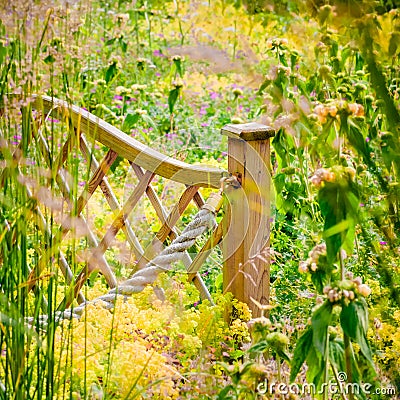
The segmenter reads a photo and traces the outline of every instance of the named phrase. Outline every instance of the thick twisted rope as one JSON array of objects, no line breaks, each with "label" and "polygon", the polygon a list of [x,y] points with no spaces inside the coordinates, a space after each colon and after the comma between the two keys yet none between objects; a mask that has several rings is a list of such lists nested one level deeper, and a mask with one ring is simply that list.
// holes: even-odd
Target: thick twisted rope
[{"label": "thick twisted rope", "polygon": [[[154,283],[160,272],[170,271],[173,263],[182,259],[185,251],[191,247],[199,236],[216,224],[215,219],[215,214],[218,210],[221,204],[222,197],[220,193],[212,193],[203,207],[194,217],[181,234],[173,240],[171,244],[166,248],[142,269],[133,274],[131,278],[123,282],[117,287],[110,290],[107,294],[100,296],[93,300],[82,303],[76,307],[67,309],[63,311],[57,311],[54,315],[54,319],[57,323],[64,319],[80,318],[88,304],[93,304],[100,303],[107,309],[113,309],[118,294],[126,297],[142,291],[146,286]],[[48,315],[41,315],[36,318],[32,317],[27,318],[28,324],[32,326],[37,322],[42,326],[48,325]]]}]

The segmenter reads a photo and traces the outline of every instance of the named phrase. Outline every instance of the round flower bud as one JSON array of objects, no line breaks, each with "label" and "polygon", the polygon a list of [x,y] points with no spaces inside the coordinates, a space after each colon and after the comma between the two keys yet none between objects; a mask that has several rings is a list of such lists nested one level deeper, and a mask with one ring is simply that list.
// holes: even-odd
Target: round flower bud
[{"label": "round flower bud", "polygon": [[307,273],[308,271],[308,265],[306,261],[301,261],[299,265],[299,268],[298,269],[300,273]]},{"label": "round flower bud", "polygon": [[280,40],[280,44],[286,46],[288,45],[288,39],[284,38],[281,38]]},{"label": "round flower bud", "polygon": [[364,99],[366,103],[372,103],[374,100],[374,96],[370,95],[366,95]]},{"label": "round flower bud", "polygon": [[277,351],[282,350],[284,350],[289,343],[289,338],[285,335],[283,333],[277,332],[272,332],[266,336],[266,340],[273,349]]},{"label": "round flower bud", "polygon": [[356,174],[356,170],[354,168],[350,167],[346,167],[345,170],[346,172],[352,180],[354,179]]},{"label": "round flower bud", "polygon": [[317,188],[319,188],[320,187],[322,182],[321,178],[315,175],[314,175],[310,178],[310,182]]},{"label": "round flower bud", "polygon": [[318,115],[319,116],[326,117],[328,115],[329,111],[329,109],[323,105],[322,104],[318,104],[314,109],[314,113]]},{"label": "round flower bud", "polygon": [[369,286],[365,284],[362,284],[358,286],[358,291],[362,296],[366,297],[370,295],[372,291],[370,287]]},{"label": "round flower bud", "polygon": [[355,86],[355,89],[360,91],[364,91],[367,90],[367,86],[365,84],[361,83],[357,83]]},{"label": "round flower bud", "polygon": [[335,174],[334,173],[329,171],[329,172],[326,173],[324,177],[326,182],[335,182],[336,178]]},{"label": "round flower bud", "polygon": [[337,109],[336,105],[332,105],[328,107],[328,111],[330,116],[333,117],[335,117],[337,114]]},{"label": "round flower bud", "polygon": [[234,124],[240,124],[244,123],[244,120],[242,118],[235,116],[236,117],[232,117],[231,122]]},{"label": "round flower bud", "polygon": [[354,276],[352,272],[351,271],[347,271],[346,274],[346,278],[350,280],[352,280]]},{"label": "round flower bud", "polygon": [[126,95],[130,93],[131,91],[131,89],[129,88],[127,88],[123,86],[117,86],[115,90],[115,93],[118,95]]},{"label": "round flower bud", "polygon": [[319,73],[322,78],[327,78],[331,72],[332,68],[328,65],[322,65],[319,69]]},{"label": "round flower bud", "polygon": [[362,280],[361,277],[357,277],[353,279],[353,283],[357,285],[357,286],[362,284]]},{"label": "round flower bud", "polygon": [[239,88],[234,88],[232,91],[232,93],[235,94],[233,95],[237,97],[243,95],[243,91]]},{"label": "round flower bud", "polygon": [[183,87],[184,84],[182,79],[179,78],[177,79],[172,82],[172,86],[176,87],[174,88],[179,88]]},{"label": "round flower bud", "polygon": [[311,271],[316,272],[318,268],[316,263],[314,262],[313,262],[310,267]]}]

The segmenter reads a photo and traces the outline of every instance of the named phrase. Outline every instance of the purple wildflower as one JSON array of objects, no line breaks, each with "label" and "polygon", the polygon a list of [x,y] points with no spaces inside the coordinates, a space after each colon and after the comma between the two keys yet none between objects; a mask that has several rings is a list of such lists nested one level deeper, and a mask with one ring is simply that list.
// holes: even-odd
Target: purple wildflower
[{"label": "purple wildflower", "polygon": [[213,91],[213,92],[210,93],[210,98],[213,100],[217,99],[219,96],[219,94],[218,93]]},{"label": "purple wildflower", "polygon": [[165,57],[163,53],[158,49],[157,49],[153,51],[153,56],[158,57]]}]

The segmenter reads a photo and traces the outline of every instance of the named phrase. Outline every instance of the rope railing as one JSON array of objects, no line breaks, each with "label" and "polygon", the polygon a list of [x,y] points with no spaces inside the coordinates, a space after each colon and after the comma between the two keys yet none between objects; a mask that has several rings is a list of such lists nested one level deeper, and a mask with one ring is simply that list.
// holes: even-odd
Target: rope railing
[{"label": "rope railing", "polygon": [[[271,192],[270,157],[270,139],[274,134],[274,130],[268,126],[256,123],[230,124],[223,127],[221,132],[228,137],[228,171],[219,168],[188,164],[165,155],[138,141],[88,111],[64,101],[50,97],[33,95],[28,105],[20,102],[8,102],[7,107],[26,108],[28,112],[36,110],[32,120],[36,128],[32,135],[33,143],[38,145],[40,153],[56,179],[52,195],[61,195],[68,207],[68,218],[74,218],[87,228],[89,254],[84,267],[71,283],[71,268],[62,254],[61,241],[71,225],[59,226],[59,233],[50,231],[60,248],[61,269],[64,273],[66,284],[73,288],[58,307],[56,317],[79,317],[88,303],[79,291],[92,272],[99,271],[107,278],[110,291],[94,301],[111,301],[106,306],[111,307],[118,295],[126,296],[141,290],[147,285],[154,282],[159,272],[171,269],[171,263],[182,259],[190,278],[199,290],[202,297],[211,298],[198,270],[216,241],[222,249],[223,267],[223,287],[232,292],[237,299],[247,303],[255,314],[259,312],[250,300],[251,296],[261,303],[269,303],[269,260],[258,259],[250,264],[246,262],[269,245]],[[226,192],[227,204],[222,220],[209,241],[201,249],[193,261],[187,251],[204,229],[190,223],[180,236],[176,225],[179,220],[184,221],[183,214],[192,200],[199,209],[203,203],[199,187],[218,188],[221,178],[231,175],[237,177],[241,190]],[[105,254],[112,246],[120,230],[124,234],[134,253],[137,272],[124,282],[117,284],[112,268],[108,266]],[[151,241],[139,240],[130,223],[129,216],[141,199],[147,196],[161,223],[161,227]],[[125,203],[115,196],[108,182],[106,174],[118,157],[127,160],[136,174],[138,180]],[[67,191],[64,163],[68,163],[67,155],[72,148],[80,150],[84,159],[90,164],[91,176],[89,172],[80,180],[88,182],[77,200],[77,207],[71,207],[76,192]],[[88,210],[87,203],[98,186],[101,190],[115,216],[106,233],[89,224],[84,212]],[[44,124],[50,116],[65,125],[68,137],[56,159],[48,152],[40,123],[44,115]],[[151,186],[153,179],[170,180],[184,185],[185,189],[170,211],[166,211]],[[28,277],[30,291],[36,285],[46,263],[37,262]],[[207,220],[209,211],[202,209],[193,221]],[[73,309],[69,307],[76,297],[82,303]],[[168,237],[172,242],[168,248],[161,250]],[[101,151],[95,152],[96,144],[103,145]],[[44,233],[50,232],[46,226],[40,227]],[[5,108],[0,99],[0,114]],[[46,204],[38,204],[38,210],[45,208]],[[18,147],[15,151],[15,160],[20,152]],[[52,260],[57,254],[46,254]],[[9,95],[9,100],[18,96]]]},{"label": "rope railing", "polygon": [[[112,309],[118,296],[121,295],[127,297],[135,293],[141,292],[145,287],[154,283],[161,272],[171,271],[172,264],[182,259],[186,251],[195,243],[196,239],[207,231],[215,226],[215,216],[222,204],[222,189],[219,192],[211,193],[209,197],[204,205],[193,218],[180,235],[173,240],[170,245],[166,248],[143,268],[135,273],[127,280],[121,283],[106,294],[98,297],[91,301],[86,301],[77,306],[61,311],[56,311],[54,315],[54,321],[59,322],[66,319],[80,318],[88,304],[100,303],[107,309]],[[41,315],[37,317],[29,317],[27,320],[28,325],[33,326],[38,323],[41,327],[45,327],[48,323],[49,319],[49,315]],[[211,296],[208,294],[208,298],[212,304]]]}]

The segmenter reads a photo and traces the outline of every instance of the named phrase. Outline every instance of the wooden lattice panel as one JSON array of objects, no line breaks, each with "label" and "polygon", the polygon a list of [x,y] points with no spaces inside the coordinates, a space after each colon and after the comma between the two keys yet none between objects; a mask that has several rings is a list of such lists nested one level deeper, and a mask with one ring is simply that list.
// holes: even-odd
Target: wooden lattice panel
[{"label": "wooden lattice panel", "polygon": [[[31,271],[28,281],[30,289],[34,289],[38,280],[46,271],[48,263],[57,263],[65,279],[67,289],[58,309],[69,306],[75,298],[80,302],[85,300],[81,288],[94,271],[101,272],[111,289],[119,284],[115,271],[112,247],[130,245],[126,261],[128,272],[142,268],[170,241],[178,235],[182,217],[189,208],[199,208],[205,203],[199,189],[206,187],[218,188],[220,179],[227,173],[223,170],[189,165],[173,159],[146,147],[132,138],[86,111],[61,101],[45,97],[36,97],[34,102],[22,111],[30,126],[29,149],[25,156],[34,160],[37,165],[27,168],[24,158],[20,156],[22,144],[10,149],[13,153],[29,197],[35,203],[34,214],[30,216],[49,245],[37,251],[41,259]],[[209,296],[198,272],[211,247],[221,240],[222,230],[219,226],[194,260],[186,252],[183,263],[204,298]],[[157,220],[158,229],[149,236],[152,226],[142,229],[133,217],[142,201],[146,203],[145,210],[150,210]],[[176,189],[180,184],[180,192],[174,191],[174,200],[168,205],[155,188],[173,181]],[[111,184],[117,177],[129,179],[129,185]],[[100,196],[103,200],[102,207],[98,206]],[[4,181],[0,175],[0,184]]]}]

